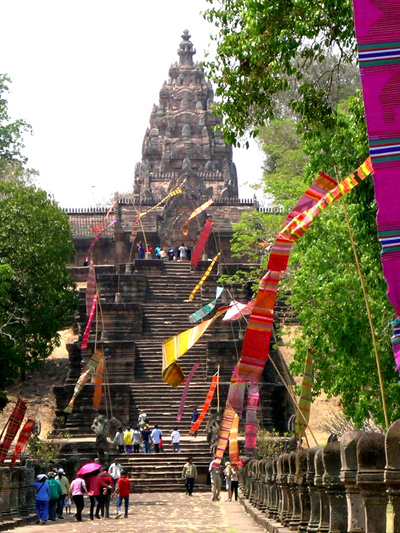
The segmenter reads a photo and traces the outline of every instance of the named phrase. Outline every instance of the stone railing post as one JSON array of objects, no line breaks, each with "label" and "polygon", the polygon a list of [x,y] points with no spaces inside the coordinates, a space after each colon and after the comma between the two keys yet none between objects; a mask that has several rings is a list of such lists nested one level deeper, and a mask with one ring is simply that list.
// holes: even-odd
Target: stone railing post
[{"label": "stone railing post", "polygon": [[386,533],[386,510],[388,498],[384,481],[384,470],[386,462],[385,457],[385,439],[384,435],[370,432],[364,435],[360,438],[357,444],[357,449],[358,471],[356,480],[364,502],[366,524],[366,533]]},{"label": "stone railing post", "polygon": [[288,480],[290,492],[292,503],[292,513],[289,517],[289,530],[297,531],[300,521],[301,514],[300,503],[299,488],[297,483],[296,468],[296,460],[298,453],[297,451],[294,451],[289,454],[289,473]]},{"label": "stone railing post", "polygon": [[269,495],[267,483],[267,466],[269,461],[267,459],[263,459],[261,462],[261,477],[262,475],[261,482],[262,496],[260,505],[260,509],[265,512],[267,511],[269,500]]},{"label": "stone railing post", "polygon": [[306,530],[310,533],[314,533],[318,530],[320,519],[320,499],[318,489],[315,484],[315,456],[317,451],[321,449],[321,446],[315,446],[308,449],[307,452],[307,469],[306,480],[308,487],[310,498],[310,519]]},{"label": "stone railing post", "polygon": [[346,493],[348,516],[347,531],[350,533],[363,533],[365,530],[365,512],[364,505],[360,490],[357,486],[356,482],[358,465],[357,460],[357,444],[359,440],[365,433],[363,430],[354,430],[344,434],[340,442],[341,452],[341,462],[342,464],[340,478],[345,485]]},{"label": "stone railing post", "polygon": [[330,513],[329,504],[329,499],[324,485],[323,478],[324,473],[323,456],[323,449],[321,448],[316,452],[315,457],[315,476],[314,481],[316,488],[317,486],[320,502],[320,518],[319,525],[317,529],[317,533],[327,533],[329,530]]},{"label": "stone railing post", "polygon": [[270,498],[269,499],[269,506],[267,512],[268,519],[269,518],[277,519],[278,515],[279,503],[279,492],[277,482],[277,470],[278,468],[277,463],[277,459],[274,459],[269,462],[267,473],[267,482],[269,485]]},{"label": "stone railing post", "polygon": [[327,444],[323,450],[323,462],[325,472],[323,478],[324,485],[328,496],[330,509],[329,518],[329,533],[346,533],[347,529],[347,505],[344,485],[340,480],[341,465],[340,442],[336,441]]},{"label": "stone railing post", "polygon": [[283,525],[288,526],[292,513],[293,508],[292,503],[288,480],[289,474],[289,454],[285,453],[285,454],[280,455],[279,460],[281,471],[282,502],[282,508],[280,509],[279,520]]},{"label": "stone railing post", "polygon": [[307,450],[301,448],[296,455],[296,480],[299,492],[300,512],[300,520],[298,526],[298,532],[306,532],[310,517],[310,496],[308,491],[307,478]]},{"label": "stone railing post", "polygon": [[392,531],[396,532],[400,531],[400,450],[400,420],[396,420],[390,427],[386,435],[385,444],[386,461],[385,474],[385,480],[393,510],[393,520]]},{"label": "stone railing post", "polygon": [[276,460],[276,481],[278,492],[278,507],[276,517],[276,521],[282,521],[281,517],[283,516],[285,505],[285,496],[283,488],[283,481],[284,473],[283,475],[282,454]]}]

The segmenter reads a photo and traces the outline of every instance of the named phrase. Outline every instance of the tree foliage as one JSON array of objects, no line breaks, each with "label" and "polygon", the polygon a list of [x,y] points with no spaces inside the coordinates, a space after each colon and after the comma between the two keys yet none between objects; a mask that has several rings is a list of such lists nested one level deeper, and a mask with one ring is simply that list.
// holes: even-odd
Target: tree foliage
[{"label": "tree foliage", "polygon": [[26,182],[26,159],[22,154],[23,143],[22,135],[31,128],[23,121],[9,122],[6,100],[3,95],[8,79],[2,75],[0,82],[0,308],[0,409],[8,402],[4,391],[20,372],[38,369],[59,343],[58,331],[72,324],[77,303],[73,283],[68,272],[67,265],[74,253],[68,219],[55,202],[48,197],[47,193]]},{"label": "tree foliage", "polygon": [[[216,86],[216,95],[220,100],[215,110],[224,120],[223,131],[226,140],[235,145],[246,132],[255,137],[260,127],[266,124],[267,120],[275,116],[276,99],[283,91],[295,87],[295,95],[289,102],[291,108],[302,115],[312,116],[321,122],[329,123],[334,106],[331,97],[334,77],[343,62],[351,62],[355,54],[355,43],[352,19],[352,2],[348,0],[342,2],[327,0],[323,5],[307,0],[292,2],[285,0],[276,0],[269,2],[254,0],[208,0],[212,6],[204,14],[205,18],[216,25],[218,32],[213,37],[217,46],[216,57],[206,62],[207,74]],[[323,63],[329,55],[336,55],[335,65],[326,70],[326,74],[313,82],[308,71],[318,63]]]}]

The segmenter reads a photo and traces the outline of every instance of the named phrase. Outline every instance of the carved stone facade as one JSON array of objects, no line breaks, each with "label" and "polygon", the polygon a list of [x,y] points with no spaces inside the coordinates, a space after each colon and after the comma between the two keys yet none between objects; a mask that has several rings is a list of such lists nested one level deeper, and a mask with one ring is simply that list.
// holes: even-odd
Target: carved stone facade
[{"label": "carved stone facade", "polygon": [[178,51],[179,61],[170,66],[168,79],[161,88],[159,104],[153,106],[150,118],[150,125],[145,134],[142,151],[142,162],[136,164],[135,172],[134,195],[139,198],[163,198],[171,189],[183,185],[188,197],[197,198],[203,196],[218,198],[238,198],[238,190],[236,169],[232,159],[232,147],[224,142],[220,132],[212,129],[221,122],[220,118],[212,114],[211,108],[215,98],[211,83],[205,79],[204,71],[201,65],[192,61],[196,51],[193,47],[188,30],[184,30]]}]

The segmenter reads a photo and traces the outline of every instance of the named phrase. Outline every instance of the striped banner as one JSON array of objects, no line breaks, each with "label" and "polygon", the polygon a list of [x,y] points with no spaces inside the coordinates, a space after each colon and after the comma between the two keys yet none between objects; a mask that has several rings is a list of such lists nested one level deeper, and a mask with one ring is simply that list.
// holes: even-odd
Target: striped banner
[{"label": "striped banner", "polygon": [[161,206],[162,204],[172,197],[180,194],[184,191],[181,188],[177,188],[173,190],[159,202],[158,203],[147,210],[138,214],[138,217],[141,218],[150,212]]},{"label": "striped banner", "polygon": [[20,398],[18,398],[15,406],[4,428],[3,427],[2,435],[5,433],[4,439],[2,441],[0,445],[0,465],[3,464],[7,456],[8,451],[17,433],[24,418],[26,412],[27,406],[25,402]]},{"label": "striped banner", "polygon": [[305,433],[310,417],[310,412],[312,400],[313,369],[313,358],[311,353],[309,350],[309,354],[305,361],[305,365],[300,394],[300,398],[296,415],[296,425],[295,432],[298,442],[300,442]]},{"label": "striped banner", "polygon": [[229,439],[231,429],[234,421],[237,414],[228,401],[225,407],[221,424],[218,442],[214,460],[213,465],[219,466],[224,455]]},{"label": "striped banner", "polygon": [[95,237],[89,247],[87,254],[86,260],[88,263],[90,255],[96,243],[101,237],[111,226],[117,222],[117,220],[115,217],[112,222],[107,226],[100,231]]},{"label": "striped banner", "polygon": [[[193,323],[197,322],[209,314],[215,307],[218,299],[222,293],[224,289],[221,287],[217,287],[216,290],[216,297],[210,302],[205,305],[200,309],[196,311],[189,316],[189,320],[192,324]],[[225,320],[225,316],[224,319],[222,320]]]},{"label": "striped banner", "polygon": [[194,375],[200,365],[200,362],[196,362],[198,363],[195,363],[190,372],[185,382],[184,389],[183,391],[181,400],[176,419],[178,421],[180,421],[182,416],[188,392],[189,386]]},{"label": "striped banner", "polygon": [[209,220],[207,220],[204,225],[198,240],[192,254],[191,261],[191,266],[197,266],[200,259],[204,251],[205,246],[212,230],[213,223]]},{"label": "striped banner", "polygon": [[95,371],[98,364],[102,355],[101,353],[95,352],[92,356],[87,365],[86,370],[82,373],[77,382],[74,388],[73,395],[68,405],[64,410],[65,413],[72,413],[73,408],[76,397],[78,396],[84,386]]},{"label": "striped banner", "polygon": [[212,199],[209,199],[204,203],[193,211],[189,217],[188,220],[186,220],[182,229],[182,230],[185,236],[188,232],[188,228],[190,220],[191,220],[197,216],[211,205],[214,203]]},{"label": "striped banner", "polygon": [[86,292],[86,316],[89,317],[91,309],[93,304],[93,300],[96,293],[96,279],[95,268],[93,262],[94,261],[90,261],[88,273]]},{"label": "striped banner", "polygon": [[248,452],[256,449],[257,435],[257,411],[259,399],[259,388],[258,383],[249,385],[246,413],[246,419],[245,442],[245,448]]},{"label": "striped banner", "polygon": [[114,208],[117,203],[119,202],[119,198],[117,198],[111,205],[106,214],[102,222],[98,225],[92,228],[92,232],[96,232],[100,230],[103,226],[107,220],[111,212]]},{"label": "striped banner", "polygon": [[81,350],[83,350],[87,349],[90,332],[94,316],[95,316],[96,309],[98,297],[97,293],[93,299],[92,305],[88,320],[82,339],[81,346]]},{"label": "striped banner", "polygon": [[138,214],[135,219],[134,225],[130,236],[130,242],[133,243],[136,239],[138,231],[140,220],[140,215]]},{"label": "striped banner", "polygon": [[252,313],[254,302],[255,301],[251,300],[246,304],[233,300],[230,303],[230,308],[224,316],[223,321],[234,321]]},{"label": "striped banner", "polygon": [[199,290],[210,274],[212,270],[222,251],[220,251],[213,259],[202,277],[199,282],[192,291],[189,297],[185,302],[188,302],[193,300],[195,295],[197,292]]},{"label": "striped banner", "polygon": [[213,376],[208,393],[207,394],[206,399],[201,412],[195,423],[192,426],[189,432],[190,435],[193,435],[199,428],[208,410],[214,395],[218,382],[218,376],[217,374]]},{"label": "striped banner", "polygon": [[230,432],[229,439],[229,456],[231,464],[237,464],[240,460],[239,452],[238,437],[239,417],[236,412],[235,414]]},{"label": "striped banner", "polygon": [[13,455],[10,464],[10,468],[14,465],[20,454],[23,450],[26,444],[27,443],[35,425],[35,419],[28,419],[20,432],[17,443],[15,447]]},{"label": "striped banner", "polygon": [[97,411],[101,404],[102,396],[102,392],[103,378],[105,366],[105,358],[103,354],[100,355],[99,361],[96,367],[96,370],[94,376],[94,395],[93,406]]}]

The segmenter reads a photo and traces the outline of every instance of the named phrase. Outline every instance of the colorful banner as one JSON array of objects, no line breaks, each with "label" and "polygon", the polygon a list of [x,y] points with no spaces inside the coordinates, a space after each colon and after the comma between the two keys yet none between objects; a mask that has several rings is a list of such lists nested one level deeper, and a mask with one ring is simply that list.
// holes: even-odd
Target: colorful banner
[{"label": "colorful banner", "polygon": [[199,428],[208,410],[214,395],[218,382],[218,374],[213,376],[208,393],[207,394],[206,399],[201,412],[195,423],[192,426],[189,432],[190,435],[193,435]]},{"label": "colorful banner", "polygon": [[183,192],[181,188],[177,188],[173,190],[159,202],[158,203],[147,210],[138,214],[138,217],[141,218],[150,212],[161,206],[162,204],[172,197],[180,194]]},{"label": "colorful banner", "polygon": [[239,450],[238,439],[239,417],[235,412],[235,414],[230,432],[229,439],[229,457],[231,464],[235,464],[239,463],[240,459]]},{"label": "colorful banner", "polygon": [[3,464],[7,456],[7,454],[13,440],[17,433],[24,418],[26,412],[27,406],[25,402],[20,398],[18,398],[15,406],[3,430],[2,435],[5,433],[4,439],[2,441],[0,445],[0,465]]},{"label": "colorful banner", "polygon": [[210,274],[212,270],[222,251],[221,251],[217,253],[217,254],[213,259],[202,277],[198,283],[192,291],[189,297],[185,302],[188,302],[193,300],[195,295],[197,292],[199,290]]},{"label": "colorful banner", "polygon": [[233,300],[230,303],[230,308],[224,316],[223,321],[234,321],[243,317],[252,313],[254,302],[255,301],[251,300],[246,304]]},{"label": "colorful banner", "polygon": [[185,221],[184,225],[185,226],[181,229],[186,236],[188,232],[188,228],[190,220],[196,217],[208,207],[213,204],[213,200],[209,199],[204,203],[193,211],[189,217],[188,220]]},{"label": "colorful banner", "polygon": [[100,231],[95,237],[89,247],[87,254],[86,260],[88,263],[90,255],[96,243],[101,237],[111,226],[117,222],[117,220],[115,217],[112,222],[107,226]]},{"label": "colorful banner", "polygon": [[94,395],[93,406],[97,411],[101,405],[102,393],[103,378],[105,366],[105,359],[104,355],[101,355],[98,362],[94,376]]},{"label": "colorful banner", "polygon": [[27,443],[35,425],[35,419],[28,419],[20,432],[17,443],[15,447],[13,455],[10,463],[10,467],[13,467],[20,454],[23,450],[26,444]]},{"label": "colorful banner", "polygon": [[130,242],[133,243],[135,242],[137,236],[140,220],[140,215],[138,214],[135,219],[134,225],[130,236]]},{"label": "colorful banner", "polygon": [[96,308],[98,299],[98,295],[96,294],[93,299],[92,305],[88,320],[82,339],[81,346],[81,350],[85,350],[87,347],[91,328],[94,316],[95,316]]},{"label": "colorful banner", "polygon": [[204,225],[198,240],[192,254],[191,261],[192,266],[196,267],[204,251],[205,246],[212,230],[213,223],[209,220],[207,220]]},{"label": "colorful banner", "polygon": [[256,449],[257,437],[257,411],[259,399],[259,389],[258,382],[254,384],[250,384],[249,387],[247,400],[246,417],[245,444],[245,448],[248,452]]},{"label": "colorful banner", "polygon": [[73,395],[68,405],[64,410],[65,413],[72,413],[73,408],[76,397],[78,396],[84,386],[88,381],[92,374],[94,373],[102,355],[101,353],[95,352],[92,356],[87,365],[86,370],[82,373],[77,382],[74,388]]},{"label": "colorful banner", "polygon": [[92,232],[96,232],[100,230],[103,226],[107,220],[111,212],[114,208],[117,203],[119,202],[119,198],[117,198],[111,205],[106,214],[102,222],[98,225],[92,228]]},{"label": "colorful banner", "polygon": [[227,444],[229,439],[230,433],[235,417],[238,416],[237,414],[228,401],[225,407],[221,424],[217,447],[215,458],[213,465],[219,466],[224,455]]},{"label": "colorful banner", "polygon": [[295,431],[296,437],[299,443],[304,435],[310,418],[310,412],[312,400],[313,369],[313,357],[311,351],[305,361],[305,364],[298,407],[296,414],[296,426]]},{"label": "colorful banner", "polygon": [[178,421],[180,421],[182,416],[190,384],[193,377],[200,365],[200,362],[196,362],[198,363],[195,363],[190,372],[185,382],[184,389],[183,391],[181,400],[176,419]]},{"label": "colorful banner", "polygon": [[183,384],[185,377],[180,367],[176,362],[179,358],[187,352],[199,339],[219,316],[227,311],[227,305],[218,310],[214,317],[201,323],[200,324],[166,340],[162,346],[162,376],[164,381],[174,387]]},{"label": "colorful banner", "polygon": [[89,317],[91,309],[93,304],[93,300],[96,293],[96,277],[94,264],[91,260],[89,264],[87,283],[86,292],[86,316]]},{"label": "colorful banner", "polygon": [[[210,302],[206,304],[200,309],[196,311],[189,316],[189,320],[192,324],[197,322],[209,314],[215,307],[218,299],[222,293],[224,289],[221,287],[217,287],[216,290],[216,297]],[[224,319],[225,321],[225,316]]]},{"label": "colorful banner", "polygon": [[381,262],[388,289],[388,298],[396,313],[392,342],[397,370],[400,369],[400,191],[399,179],[400,173],[400,134],[399,89],[400,70],[399,17],[398,3],[390,0],[373,1],[369,0],[353,0],[355,16],[355,28],[358,45],[360,69],[371,158],[374,170],[374,180],[375,196],[378,208],[377,215],[378,236],[382,246]]}]

